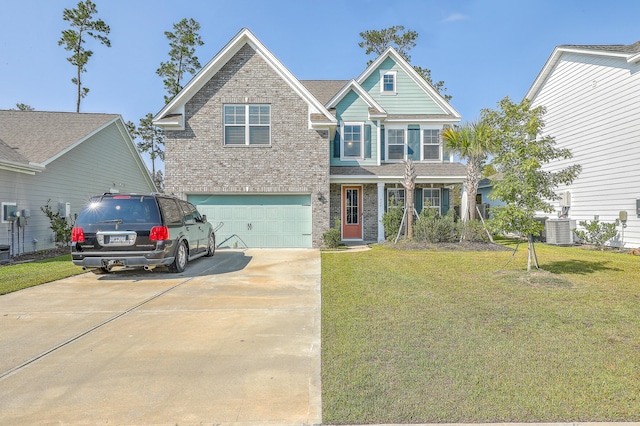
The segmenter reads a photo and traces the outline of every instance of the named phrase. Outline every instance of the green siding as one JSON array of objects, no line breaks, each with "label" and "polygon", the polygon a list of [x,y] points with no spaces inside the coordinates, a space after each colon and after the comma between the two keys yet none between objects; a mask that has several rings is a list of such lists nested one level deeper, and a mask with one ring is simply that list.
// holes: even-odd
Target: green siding
[{"label": "green siding", "polygon": [[378,143],[377,138],[378,133],[376,123],[368,120],[369,109],[369,105],[351,89],[336,106],[336,116],[340,122],[357,122],[364,123],[364,159],[356,160],[340,160],[340,154],[339,150],[340,146],[339,133],[340,129],[338,126],[337,135],[331,147],[331,165],[372,165],[377,164]]},{"label": "green siding", "polygon": [[[387,57],[380,65],[362,84],[363,88],[390,114],[442,114],[446,113],[433,99],[429,94],[428,94],[405,73],[402,68],[398,66],[392,58]],[[397,70],[396,95],[381,95],[380,90],[380,75],[379,70]]]}]

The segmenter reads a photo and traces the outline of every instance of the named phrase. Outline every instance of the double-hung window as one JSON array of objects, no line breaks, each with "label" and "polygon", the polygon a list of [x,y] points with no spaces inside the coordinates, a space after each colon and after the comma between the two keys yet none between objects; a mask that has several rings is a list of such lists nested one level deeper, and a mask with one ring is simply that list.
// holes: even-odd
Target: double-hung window
[{"label": "double-hung window", "polygon": [[405,205],[405,190],[402,188],[388,188],[387,191],[387,212],[391,209],[400,205]]},{"label": "double-hung window", "polygon": [[270,138],[271,128],[270,121],[270,105],[224,105],[224,145],[269,145],[271,141]]},{"label": "double-hung window", "polygon": [[388,161],[401,161],[405,159],[405,129],[387,129],[387,157]]},{"label": "double-hung window", "polygon": [[441,209],[441,193],[439,188],[423,188],[423,208],[430,208],[437,209],[440,213]]},{"label": "double-hung window", "polygon": [[345,123],[342,127],[343,142],[342,153],[342,158],[362,158],[363,142],[363,125],[360,123]]},{"label": "double-hung window", "polygon": [[440,135],[438,129],[423,129],[423,160],[441,160],[441,152]]},{"label": "double-hung window", "polygon": [[396,79],[397,77],[397,72],[393,70],[384,70],[380,72],[380,90],[381,94],[386,95],[395,95],[396,93],[397,83]]}]

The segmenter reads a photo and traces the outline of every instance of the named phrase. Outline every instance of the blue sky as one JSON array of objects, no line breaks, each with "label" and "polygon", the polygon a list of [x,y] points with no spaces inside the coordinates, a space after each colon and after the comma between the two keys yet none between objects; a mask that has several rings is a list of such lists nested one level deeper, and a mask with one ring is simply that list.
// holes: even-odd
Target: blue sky
[{"label": "blue sky", "polygon": [[[200,34],[205,44],[196,51],[203,66],[242,28],[249,28],[298,79],[352,79],[362,72],[369,58],[358,45],[361,31],[399,25],[418,32],[417,46],[411,50],[411,63],[431,70],[434,80],[444,80],[447,93],[453,96],[451,103],[462,115],[464,121],[476,119],[482,108],[493,108],[504,95],[520,101],[555,47],[561,44],[630,44],[640,40],[637,19],[640,14],[640,2],[633,0],[607,2],[591,0],[339,0],[332,1],[292,0],[252,1],[248,0],[95,0],[100,18],[111,27],[111,49],[90,41],[85,47],[94,51],[82,80],[91,93],[82,101],[81,112],[117,113],[135,123],[148,112],[156,113],[162,108],[164,92],[162,81],[155,73],[161,61],[167,60],[169,47],[164,32],[172,30],[173,24],[183,18],[194,18],[202,25]],[[75,86],[70,82],[76,69],[65,60],[69,53],[57,44],[62,30],[69,27],[62,17],[63,8],[74,8],[79,0],[0,0],[0,109],[14,108],[17,102],[29,104],[37,110],[75,111]]]}]

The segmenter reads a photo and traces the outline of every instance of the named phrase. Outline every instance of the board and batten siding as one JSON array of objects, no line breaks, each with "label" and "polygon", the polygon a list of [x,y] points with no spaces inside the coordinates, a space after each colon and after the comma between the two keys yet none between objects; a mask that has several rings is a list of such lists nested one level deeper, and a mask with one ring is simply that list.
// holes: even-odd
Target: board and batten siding
[{"label": "board and batten siding", "polygon": [[[570,218],[577,221],[592,220],[598,215],[600,221],[611,222],[618,218],[620,211],[626,211],[628,219],[623,242],[625,247],[640,247],[640,221],[636,213],[636,200],[640,198],[640,105],[637,95],[640,91],[640,65],[627,63],[625,59],[573,53],[564,53],[532,101],[533,106],[546,106],[544,134],[554,137],[558,147],[571,149],[573,159],[554,162],[548,166],[548,170],[557,170],[572,164],[581,164],[582,171],[578,178],[567,188],[558,188],[558,194],[568,189],[571,193]],[[618,226],[619,236],[611,243],[620,247],[622,234]],[[560,211],[560,202],[555,202],[556,209]]]},{"label": "board and batten siding", "polygon": [[[36,251],[55,247],[54,236],[49,220],[40,209],[49,199],[53,211],[58,212],[58,203],[70,203],[72,219],[77,215],[90,197],[107,192],[115,186],[121,192],[151,193],[156,190],[151,184],[143,162],[135,159],[140,156],[131,145],[125,142],[121,133],[124,129],[119,124],[114,122],[102,130],[47,165],[44,171],[31,175],[4,170],[0,170],[0,202],[16,202],[18,210],[29,209],[31,215],[25,228],[20,230],[20,242],[19,253]],[[11,244],[11,223],[0,223],[0,244]],[[14,226],[14,244],[17,244],[17,227]],[[19,250],[12,250],[12,254],[17,254]]]},{"label": "board and batten siding", "polygon": [[[410,76],[406,74],[402,68],[398,66],[392,58],[388,57],[381,63],[379,67],[366,78],[362,85],[372,98],[382,106],[388,114],[447,114]],[[380,70],[393,70],[397,71],[396,80],[396,95],[384,95],[380,93]]]}]

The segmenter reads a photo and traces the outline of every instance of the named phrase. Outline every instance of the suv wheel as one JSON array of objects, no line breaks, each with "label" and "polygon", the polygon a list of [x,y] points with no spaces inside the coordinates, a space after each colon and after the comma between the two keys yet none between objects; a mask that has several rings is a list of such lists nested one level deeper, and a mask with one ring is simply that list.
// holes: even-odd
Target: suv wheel
[{"label": "suv wheel", "polygon": [[208,246],[206,256],[209,257],[213,256],[215,252],[216,246],[215,235],[213,232],[209,235],[208,242]]},{"label": "suv wheel", "polygon": [[188,253],[187,248],[185,243],[181,242],[177,249],[175,258],[173,262],[169,267],[169,271],[175,273],[180,273],[184,271],[186,266],[188,257]]}]

